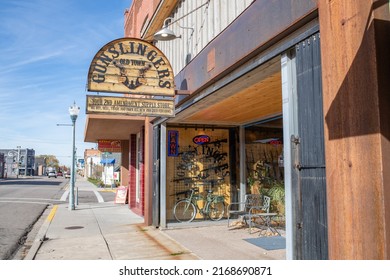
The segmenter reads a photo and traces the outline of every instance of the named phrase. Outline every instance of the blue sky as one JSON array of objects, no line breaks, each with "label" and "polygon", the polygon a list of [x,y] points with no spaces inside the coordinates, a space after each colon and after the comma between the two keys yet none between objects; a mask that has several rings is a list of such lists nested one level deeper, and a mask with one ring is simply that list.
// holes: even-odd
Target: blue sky
[{"label": "blue sky", "polygon": [[0,0],[0,148],[6,149],[20,147],[35,149],[36,155],[47,154],[56,155],[61,164],[69,165],[71,161],[72,141],[72,128],[67,126],[57,126],[57,124],[71,124],[68,108],[75,101],[81,108],[76,125],[76,138],[77,156],[83,157],[84,149],[97,147],[92,143],[84,143],[85,115],[86,86],[89,64],[99,49],[112,40],[123,37],[124,11],[132,5],[130,0]]}]

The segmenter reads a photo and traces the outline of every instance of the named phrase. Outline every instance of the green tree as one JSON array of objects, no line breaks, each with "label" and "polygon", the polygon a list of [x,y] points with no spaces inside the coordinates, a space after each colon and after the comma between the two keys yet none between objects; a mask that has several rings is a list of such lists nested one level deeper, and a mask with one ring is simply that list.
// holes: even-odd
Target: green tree
[{"label": "green tree", "polygon": [[43,164],[48,167],[53,167],[57,169],[55,170],[59,170],[59,160],[55,157],[57,156],[51,155],[40,155],[36,156],[37,159],[41,159],[43,160]]}]

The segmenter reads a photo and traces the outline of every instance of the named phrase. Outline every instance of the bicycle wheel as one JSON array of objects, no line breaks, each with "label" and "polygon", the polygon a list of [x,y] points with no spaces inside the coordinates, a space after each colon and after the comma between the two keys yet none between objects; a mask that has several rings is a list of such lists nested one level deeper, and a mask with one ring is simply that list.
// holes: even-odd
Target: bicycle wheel
[{"label": "bicycle wheel", "polygon": [[195,218],[196,214],[196,207],[190,200],[184,199],[179,201],[175,204],[173,211],[175,219],[180,222],[190,222]]},{"label": "bicycle wheel", "polygon": [[211,220],[216,221],[220,220],[223,216],[225,211],[225,203],[221,201],[217,202],[210,202],[209,207],[209,216]]}]

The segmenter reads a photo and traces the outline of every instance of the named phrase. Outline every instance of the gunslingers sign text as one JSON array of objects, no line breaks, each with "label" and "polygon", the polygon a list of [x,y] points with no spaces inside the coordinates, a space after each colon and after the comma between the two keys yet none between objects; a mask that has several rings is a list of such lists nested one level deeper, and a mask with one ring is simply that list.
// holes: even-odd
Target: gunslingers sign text
[{"label": "gunslingers sign text", "polygon": [[118,93],[145,94],[165,96],[174,96],[174,81],[172,69],[169,62],[160,50],[147,42],[138,39],[130,38],[123,38],[111,42],[105,45],[95,56],[90,66],[88,77],[88,90],[93,91],[114,92]]}]

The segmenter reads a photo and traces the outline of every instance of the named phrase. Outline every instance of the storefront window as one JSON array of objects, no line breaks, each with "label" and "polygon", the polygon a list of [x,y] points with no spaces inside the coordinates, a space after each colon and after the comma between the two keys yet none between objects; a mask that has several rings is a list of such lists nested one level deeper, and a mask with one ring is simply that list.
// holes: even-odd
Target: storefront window
[{"label": "storefront window", "polygon": [[[167,219],[174,222],[173,211],[174,204],[180,199],[185,197],[185,191],[196,188],[205,198],[208,190],[217,195],[223,196],[226,202],[230,201],[230,175],[229,152],[229,142],[228,144],[229,132],[227,129],[187,128],[168,128],[168,140],[167,175]],[[198,205],[201,209],[204,201],[198,201]],[[199,212],[197,218],[204,218]]]}]

